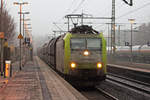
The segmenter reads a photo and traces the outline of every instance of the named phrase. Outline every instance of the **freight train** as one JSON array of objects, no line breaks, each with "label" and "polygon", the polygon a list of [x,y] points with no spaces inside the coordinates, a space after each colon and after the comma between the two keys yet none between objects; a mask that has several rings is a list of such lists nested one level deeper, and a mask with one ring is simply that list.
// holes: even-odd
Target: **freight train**
[{"label": "freight train", "polygon": [[42,59],[51,67],[56,71],[68,81],[72,84],[76,86],[94,86],[98,84],[106,78],[106,53],[107,53],[106,48],[106,42],[104,38],[102,33],[99,33],[93,29],[93,28],[86,25],[82,25],[74,28],[69,32],[56,38],[51,39],[49,42],[44,44],[38,51],[38,53],[41,59]]}]

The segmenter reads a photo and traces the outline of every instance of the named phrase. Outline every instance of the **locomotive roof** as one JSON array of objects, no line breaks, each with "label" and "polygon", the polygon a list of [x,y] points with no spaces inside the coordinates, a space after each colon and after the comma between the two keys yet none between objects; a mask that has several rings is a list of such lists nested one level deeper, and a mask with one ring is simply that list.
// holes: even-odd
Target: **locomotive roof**
[{"label": "locomotive roof", "polygon": [[70,33],[75,34],[99,34],[99,32],[93,29],[92,26],[84,25],[80,26],[78,26],[74,28],[71,29]]}]

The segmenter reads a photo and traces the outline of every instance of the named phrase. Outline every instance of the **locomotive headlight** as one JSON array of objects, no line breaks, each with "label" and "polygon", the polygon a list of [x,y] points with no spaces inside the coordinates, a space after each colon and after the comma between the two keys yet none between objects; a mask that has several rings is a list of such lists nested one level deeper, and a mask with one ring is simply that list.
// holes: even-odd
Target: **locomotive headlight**
[{"label": "locomotive headlight", "polygon": [[86,50],[83,52],[84,56],[88,56],[89,55],[89,51]]},{"label": "locomotive headlight", "polygon": [[102,63],[98,62],[97,64],[97,68],[102,68]]},{"label": "locomotive headlight", "polygon": [[71,63],[71,68],[75,68],[76,67],[76,63],[74,62]]}]

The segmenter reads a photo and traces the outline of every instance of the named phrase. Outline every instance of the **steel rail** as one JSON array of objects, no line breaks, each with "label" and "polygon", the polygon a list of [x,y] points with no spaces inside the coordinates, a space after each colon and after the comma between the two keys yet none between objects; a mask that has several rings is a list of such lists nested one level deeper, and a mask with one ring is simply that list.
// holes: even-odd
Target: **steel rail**
[{"label": "steel rail", "polygon": [[[139,91],[143,92],[147,94],[150,94],[150,91],[139,87],[134,85],[128,84],[130,83],[125,82],[126,81],[131,82],[131,81],[124,79],[126,78],[122,79],[122,78],[119,79],[126,80],[123,82],[120,81],[114,78],[111,78],[111,76],[110,77],[108,75],[107,80],[109,80],[115,82],[128,87]],[[132,83],[135,84],[135,83],[140,85],[144,85],[142,87],[146,86],[145,85],[137,83],[132,81]],[[119,78],[120,77],[116,76],[112,76],[113,77]]]},{"label": "steel rail", "polygon": [[150,87],[150,84],[148,83],[147,83],[137,80],[130,78],[125,77],[123,76],[119,76],[115,74],[110,73],[106,74],[112,76],[116,77],[127,80],[133,82],[138,83],[138,84]]},{"label": "steel rail", "polygon": [[95,88],[98,90],[101,94],[102,92],[103,97],[104,96],[110,100],[120,100],[109,93],[103,90],[98,87]]}]

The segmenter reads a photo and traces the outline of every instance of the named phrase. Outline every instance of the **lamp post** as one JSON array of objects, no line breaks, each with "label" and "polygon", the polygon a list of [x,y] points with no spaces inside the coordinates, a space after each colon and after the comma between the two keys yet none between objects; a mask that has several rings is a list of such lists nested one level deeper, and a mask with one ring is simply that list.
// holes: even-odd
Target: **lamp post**
[{"label": "lamp post", "polygon": [[[25,23],[25,34],[26,32],[25,39],[28,34],[29,36],[29,34],[28,30],[31,29],[32,29],[30,22],[29,24]],[[27,19],[27,21],[28,21],[28,20]],[[29,27],[28,28],[28,26],[29,26]]]},{"label": "lamp post", "polygon": [[24,32],[23,30],[24,34],[25,39],[26,37],[26,30],[28,25],[32,25],[30,24],[26,24],[26,21],[30,21],[32,19],[28,18],[27,19],[23,19],[24,23],[23,25],[24,27]]},{"label": "lamp post", "polygon": [[24,30],[25,18],[25,14],[30,14],[30,12],[20,12],[18,13],[23,15],[23,38],[24,36]]},{"label": "lamp post", "polygon": [[[3,38],[1,38],[1,76],[3,76]],[[4,34],[3,29],[3,24],[2,26],[3,22],[3,18],[2,20],[3,16],[2,18],[3,14],[2,15],[3,11],[3,0],[1,0],[1,16],[0,14],[1,22],[0,20],[1,24],[0,22],[1,26],[0,25],[1,29],[1,34],[5,35]]]},{"label": "lamp post", "polygon": [[130,40],[131,44],[130,46],[131,48],[131,60],[130,58],[132,64],[133,58],[132,50],[133,42],[132,38],[133,36],[133,25],[135,21],[135,19],[128,19],[128,20],[131,24],[131,42]]},{"label": "lamp post", "polygon": [[24,44],[23,47],[23,51],[24,55],[23,53],[23,59],[25,63],[26,61],[26,52],[25,48],[26,50],[25,45],[25,14],[31,14],[28,12],[18,12],[23,15],[23,40]]},{"label": "lamp post", "polygon": [[[20,31],[19,35],[22,36],[21,31],[21,17],[22,13],[21,15],[22,11],[22,5],[25,5],[29,3],[25,2],[20,2],[22,3],[18,2],[14,2],[14,5],[19,5],[20,7]],[[20,41],[20,61],[19,65],[20,65],[19,69],[21,70],[22,69],[21,65],[22,67],[21,62],[21,37],[19,43]]]}]

